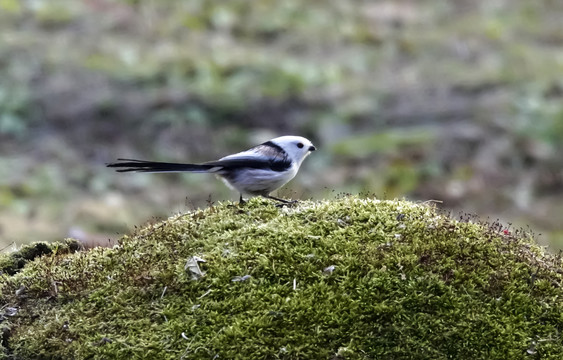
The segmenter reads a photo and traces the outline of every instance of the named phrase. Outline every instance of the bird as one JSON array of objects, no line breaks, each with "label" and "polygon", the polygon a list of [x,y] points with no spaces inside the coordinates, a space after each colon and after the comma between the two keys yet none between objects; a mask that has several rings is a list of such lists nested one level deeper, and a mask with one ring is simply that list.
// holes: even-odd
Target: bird
[{"label": "bird", "polygon": [[297,202],[283,199],[269,195],[275,190],[283,186],[295,177],[304,159],[317,148],[309,140],[300,136],[287,135],[274,138],[244,151],[226,156],[214,161],[205,162],[200,164],[163,162],[129,159],[119,159],[115,162],[106,164],[108,168],[115,168],[117,172],[145,172],[150,173],[177,172],[211,173],[218,176],[230,188],[239,192],[240,196],[240,203],[244,204],[243,194],[253,196],[260,196],[278,201],[284,204],[291,204]]}]

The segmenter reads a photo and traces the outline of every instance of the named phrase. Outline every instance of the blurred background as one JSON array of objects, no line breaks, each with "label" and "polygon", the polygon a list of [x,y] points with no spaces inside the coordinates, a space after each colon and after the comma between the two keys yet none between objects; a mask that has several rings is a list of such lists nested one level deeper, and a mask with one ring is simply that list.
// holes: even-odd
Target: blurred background
[{"label": "blurred background", "polygon": [[559,0],[414,0],[410,1],[222,0],[0,0],[0,250],[32,241],[55,240],[70,236],[107,243],[137,226],[212,203],[239,198],[209,174],[118,174],[104,166],[119,157],[172,161],[204,162],[246,148],[276,136],[290,134],[306,136],[320,149],[306,160],[297,177],[276,195],[300,199],[332,199],[342,193],[366,193],[385,200],[403,196],[415,201],[436,200],[455,217],[467,213],[503,222],[510,230],[529,226],[540,242],[556,252],[563,247],[563,2]]}]

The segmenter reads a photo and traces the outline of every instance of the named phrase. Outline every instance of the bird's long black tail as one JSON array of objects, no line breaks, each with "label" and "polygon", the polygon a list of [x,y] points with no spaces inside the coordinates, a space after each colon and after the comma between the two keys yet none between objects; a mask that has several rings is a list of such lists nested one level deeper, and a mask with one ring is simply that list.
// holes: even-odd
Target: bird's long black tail
[{"label": "bird's long black tail", "polygon": [[139,160],[129,159],[118,159],[118,161],[113,163],[107,164],[107,167],[116,168],[116,172],[207,172],[211,169],[217,167],[212,165],[198,164],[187,164],[177,163],[159,162]]}]

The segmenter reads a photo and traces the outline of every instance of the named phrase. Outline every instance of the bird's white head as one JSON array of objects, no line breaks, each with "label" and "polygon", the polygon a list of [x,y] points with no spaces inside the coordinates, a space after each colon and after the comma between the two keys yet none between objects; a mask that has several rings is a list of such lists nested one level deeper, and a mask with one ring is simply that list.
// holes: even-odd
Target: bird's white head
[{"label": "bird's white head", "polygon": [[311,141],[303,137],[299,136],[282,136],[269,140],[273,143],[281,147],[287,154],[296,164],[299,167],[304,159],[308,156],[311,152],[316,150],[316,148]]}]

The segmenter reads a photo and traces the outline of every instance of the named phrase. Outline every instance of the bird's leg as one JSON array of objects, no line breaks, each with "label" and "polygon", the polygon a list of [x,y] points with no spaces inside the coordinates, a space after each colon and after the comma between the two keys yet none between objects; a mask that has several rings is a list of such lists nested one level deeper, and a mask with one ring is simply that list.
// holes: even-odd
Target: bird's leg
[{"label": "bird's leg", "polygon": [[275,206],[279,206],[292,205],[298,202],[297,200],[292,200],[290,201],[269,195],[264,196],[264,197],[281,202],[282,203]]},{"label": "bird's leg", "polygon": [[243,198],[242,193],[240,193],[239,204],[240,205],[242,205],[246,203],[246,202]]}]

